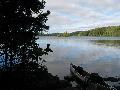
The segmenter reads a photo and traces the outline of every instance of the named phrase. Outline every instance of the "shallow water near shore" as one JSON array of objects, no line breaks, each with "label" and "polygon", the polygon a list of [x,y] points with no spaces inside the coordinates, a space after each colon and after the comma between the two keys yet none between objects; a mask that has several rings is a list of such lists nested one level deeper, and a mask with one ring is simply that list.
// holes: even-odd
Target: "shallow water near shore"
[{"label": "shallow water near shore", "polygon": [[120,74],[120,37],[47,37],[43,36],[38,38],[37,43],[41,46],[39,47],[45,48],[48,43],[52,45],[50,46],[53,51],[52,53],[48,53],[50,54],[42,57],[48,62],[44,63],[47,65],[48,69],[48,71],[54,75],[58,75],[62,80],[63,78],[63,77],[70,74],[70,63],[72,63],[81,66],[86,70],[89,72],[95,72],[104,77],[113,76],[119,76]]}]

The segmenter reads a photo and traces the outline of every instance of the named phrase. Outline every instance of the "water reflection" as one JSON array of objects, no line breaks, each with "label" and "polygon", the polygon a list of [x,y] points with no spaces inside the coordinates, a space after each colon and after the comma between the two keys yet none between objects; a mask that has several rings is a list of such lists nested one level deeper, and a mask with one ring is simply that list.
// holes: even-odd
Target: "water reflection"
[{"label": "water reflection", "polygon": [[[40,37],[40,39],[36,42],[40,44],[40,46],[44,48],[48,42],[49,43],[51,44],[51,48],[54,52],[49,54],[48,56],[43,56],[44,59],[48,61],[47,62],[46,64],[49,69],[49,72],[53,73],[55,75],[59,75],[62,79],[64,75],[68,75],[69,73],[69,65],[71,62],[75,64],[83,66],[84,68],[90,72],[97,72],[101,75],[106,76],[118,76],[120,73],[119,68],[120,70],[120,50],[118,47],[117,49],[115,45],[110,46],[104,43],[98,44],[97,39],[97,37],[94,37],[95,39],[94,44],[93,41],[94,39],[89,37],[83,37],[83,40],[80,36],[80,38],[76,37],[65,38],[51,37]],[[110,37],[110,39],[115,39],[116,37],[114,38]],[[99,36],[98,39],[99,41]],[[118,39],[119,41],[119,38]]]},{"label": "water reflection", "polygon": [[120,48],[120,40],[94,40],[94,42],[93,43],[101,45],[113,46],[119,48]]}]

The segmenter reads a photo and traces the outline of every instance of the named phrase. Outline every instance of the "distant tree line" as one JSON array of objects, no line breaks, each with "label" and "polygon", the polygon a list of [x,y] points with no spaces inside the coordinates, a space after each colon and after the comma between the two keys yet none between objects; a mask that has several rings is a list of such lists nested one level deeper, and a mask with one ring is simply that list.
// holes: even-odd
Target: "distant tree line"
[{"label": "distant tree line", "polygon": [[67,32],[67,31],[63,33],[59,33],[45,34],[42,35],[46,36],[58,36],[62,37],[75,36],[120,36],[120,26],[110,26],[106,27],[102,27],[93,29],[86,31],[78,31],[70,33]]},{"label": "distant tree line", "polygon": [[91,30],[79,32],[78,36],[120,36],[120,26],[110,26],[106,27],[96,28]]}]

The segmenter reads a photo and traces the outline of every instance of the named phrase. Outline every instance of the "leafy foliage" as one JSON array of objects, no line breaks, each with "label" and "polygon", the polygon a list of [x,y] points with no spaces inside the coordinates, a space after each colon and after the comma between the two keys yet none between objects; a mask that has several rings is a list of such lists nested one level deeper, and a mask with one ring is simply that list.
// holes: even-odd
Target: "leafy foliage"
[{"label": "leafy foliage", "polygon": [[[38,62],[39,59],[42,59],[38,57],[41,56],[47,51],[45,51],[36,44],[36,37],[40,31],[44,31],[50,28],[47,26],[45,24],[47,20],[47,17],[50,13],[50,11],[48,11],[44,13],[42,10],[45,6],[45,1],[43,0],[42,1],[36,0],[1,0],[0,3],[0,41],[0,54],[3,59],[2,64],[2,68],[6,69],[9,67],[13,67],[15,63],[20,63],[22,62],[27,63],[31,61]],[[35,16],[32,15],[34,14]]]},{"label": "leafy foliage", "polygon": [[48,83],[46,82],[50,81],[54,81],[55,82],[51,85],[55,85],[55,83],[59,80],[58,77],[54,77],[50,74],[48,74],[48,71],[46,67],[43,63],[44,63],[44,60],[42,60],[41,56],[48,53],[48,52],[52,50],[48,47],[51,46],[48,44],[46,49],[44,49],[40,48],[38,44],[36,42],[36,37],[38,34],[38,32],[44,31],[50,28],[44,24],[47,22],[47,17],[50,13],[50,11],[44,12],[43,11],[43,10],[45,6],[45,1],[43,0],[42,1],[36,0],[0,0],[0,62],[1,60],[0,67],[0,90],[9,90],[7,89],[14,90],[38,90],[47,88],[47,86],[50,87]]},{"label": "leafy foliage", "polygon": [[45,6],[45,1],[43,0],[0,0],[0,49],[0,90],[46,90],[50,89],[52,90],[56,90],[60,88],[66,87],[70,85],[69,83],[65,84],[60,82],[59,78],[56,76],[51,75],[53,74],[48,73],[48,71],[47,67],[42,63],[46,62],[40,57],[45,54],[45,55],[52,51],[50,48],[50,44],[47,44],[47,45],[46,49],[40,48],[40,47],[36,42],[37,37],[39,33],[45,31],[49,29],[49,26],[46,26],[45,24],[47,20],[47,16],[51,13],[49,12],[51,11],[43,12],[43,10]]}]

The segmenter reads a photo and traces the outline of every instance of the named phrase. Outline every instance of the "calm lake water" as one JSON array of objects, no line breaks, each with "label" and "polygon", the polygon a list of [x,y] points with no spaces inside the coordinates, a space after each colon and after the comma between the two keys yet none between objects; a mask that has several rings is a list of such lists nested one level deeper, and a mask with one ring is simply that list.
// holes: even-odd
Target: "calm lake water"
[{"label": "calm lake water", "polygon": [[51,48],[53,51],[53,53],[48,53],[50,54],[42,57],[48,62],[44,63],[47,65],[48,69],[48,71],[54,75],[58,75],[61,79],[65,76],[70,74],[70,63],[72,63],[81,66],[86,70],[89,72],[96,72],[100,75],[104,77],[109,76],[120,76],[120,41],[120,37],[39,37],[39,39],[37,41],[37,43],[41,46],[39,47],[45,48],[47,43],[51,44]]}]

